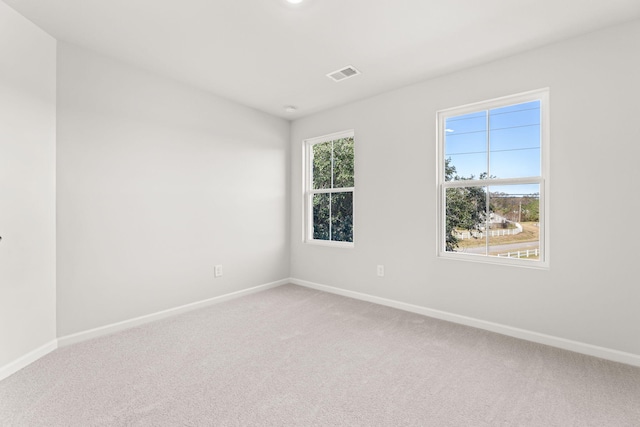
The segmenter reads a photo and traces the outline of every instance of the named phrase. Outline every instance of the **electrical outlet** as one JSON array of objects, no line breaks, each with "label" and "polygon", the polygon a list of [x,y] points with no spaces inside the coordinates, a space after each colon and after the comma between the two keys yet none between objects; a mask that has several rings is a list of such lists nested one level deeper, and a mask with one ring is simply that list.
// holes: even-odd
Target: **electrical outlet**
[{"label": "electrical outlet", "polygon": [[378,265],[377,268],[377,276],[380,277],[384,277],[384,265]]},{"label": "electrical outlet", "polygon": [[215,265],[214,272],[214,276],[217,277],[221,277],[223,274],[222,265]]}]

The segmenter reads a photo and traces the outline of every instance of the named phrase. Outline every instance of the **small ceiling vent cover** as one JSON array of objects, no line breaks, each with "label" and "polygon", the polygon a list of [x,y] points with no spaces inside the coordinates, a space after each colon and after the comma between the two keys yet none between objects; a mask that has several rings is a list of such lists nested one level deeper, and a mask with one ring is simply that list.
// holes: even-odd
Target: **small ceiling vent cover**
[{"label": "small ceiling vent cover", "polygon": [[348,66],[343,68],[327,74],[327,77],[337,82],[342,81],[348,78],[361,74],[354,66]]}]

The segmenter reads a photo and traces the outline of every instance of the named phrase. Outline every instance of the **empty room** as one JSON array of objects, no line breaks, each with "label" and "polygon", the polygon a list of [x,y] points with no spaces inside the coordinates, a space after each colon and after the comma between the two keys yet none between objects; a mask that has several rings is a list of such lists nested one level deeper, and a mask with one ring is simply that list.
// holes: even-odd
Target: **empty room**
[{"label": "empty room", "polygon": [[640,283],[636,267],[640,253],[633,216],[640,211],[638,168],[640,143],[640,3],[636,0],[441,1],[287,0],[0,0],[0,426],[640,426]]}]

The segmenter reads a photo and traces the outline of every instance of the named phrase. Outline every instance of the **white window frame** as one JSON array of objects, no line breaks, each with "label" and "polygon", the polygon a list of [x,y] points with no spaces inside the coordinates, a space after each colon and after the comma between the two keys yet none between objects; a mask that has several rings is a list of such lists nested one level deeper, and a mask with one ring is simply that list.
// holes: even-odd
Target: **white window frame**
[{"label": "white window frame", "polygon": [[[549,189],[549,142],[550,138],[549,89],[546,88],[532,91],[437,111],[437,156],[437,210],[437,257],[444,259],[451,259],[485,263],[547,269],[549,268],[549,203],[548,199]],[[539,176],[514,178],[471,180],[445,181],[445,148],[446,120],[451,117],[539,100],[541,113],[540,134],[541,138],[540,155],[540,161],[541,171]],[[484,187],[511,184],[540,184],[540,203],[539,207],[540,217],[540,252],[539,261],[446,251],[446,189],[464,187]]]},{"label": "white window frame", "polygon": [[[303,211],[304,215],[303,226],[303,241],[310,244],[325,246],[348,248],[353,248],[355,240],[355,175],[354,178],[354,187],[348,187],[325,189],[313,189],[313,167],[312,163],[313,145],[337,140],[347,138],[355,138],[355,131],[352,129],[303,140],[303,189],[304,193],[303,198],[304,204]],[[316,194],[328,193],[333,194],[351,192],[353,196],[353,216],[354,234],[352,242],[348,242],[316,239],[313,238],[313,196]],[[354,174],[355,172],[355,142],[354,144]]]}]

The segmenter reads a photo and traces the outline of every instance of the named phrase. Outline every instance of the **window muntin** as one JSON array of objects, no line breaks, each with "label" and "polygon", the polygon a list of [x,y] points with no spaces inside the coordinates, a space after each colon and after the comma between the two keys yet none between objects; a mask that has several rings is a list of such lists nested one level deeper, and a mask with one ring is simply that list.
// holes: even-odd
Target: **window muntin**
[{"label": "window muntin", "polygon": [[311,139],[305,141],[305,163],[306,167],[305,180],[305,241],[340,246],[353,246],[353,218],[354,180],[354,131],[348,131]]},{"label": "window muntin", "polygon": [[548,136],[548,90],[543,90],[438,112],[438,181],[439,189],[438,254],[443,257],[535,266],[548,266],[545,247],[548,240],[544,226],[546,218],[544,194],[548,181],[546,177],[548,163],[545,158]]}]

